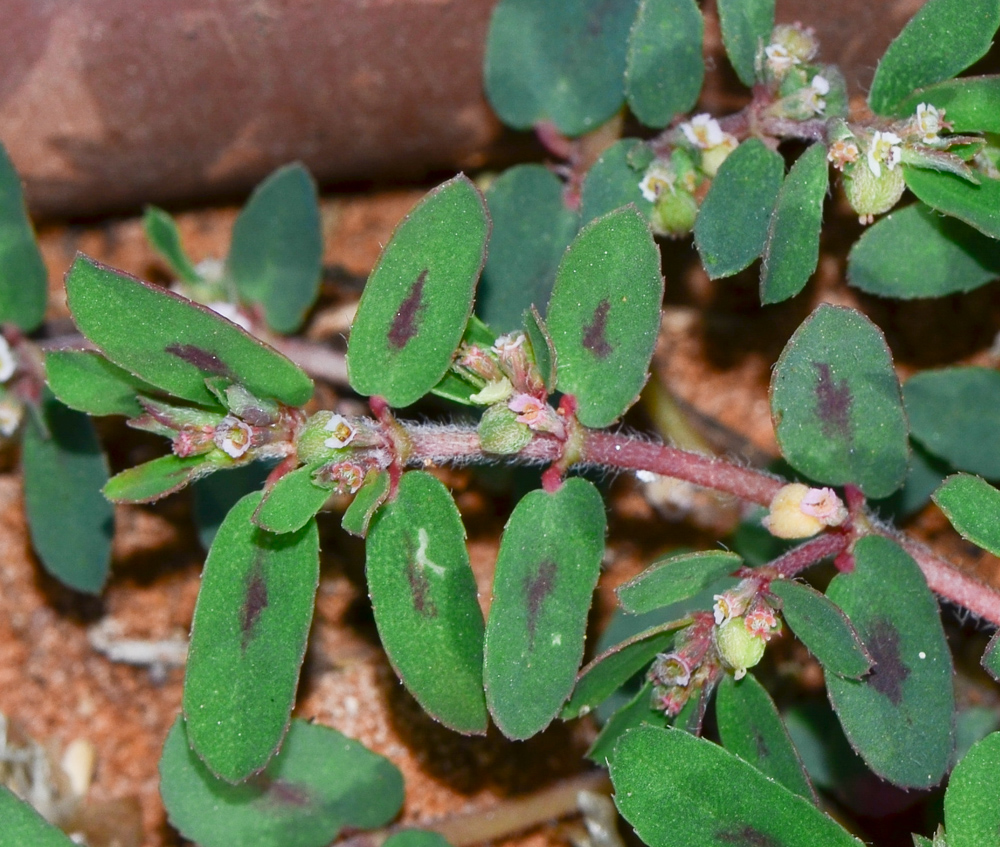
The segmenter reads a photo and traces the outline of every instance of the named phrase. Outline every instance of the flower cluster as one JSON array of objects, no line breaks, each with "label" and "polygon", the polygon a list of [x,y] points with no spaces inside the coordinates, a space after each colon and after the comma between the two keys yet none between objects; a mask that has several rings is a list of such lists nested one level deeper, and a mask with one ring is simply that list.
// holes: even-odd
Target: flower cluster
[{"label": "flower cluster", "polygon": [[765,651],[766,643],[782,629],[774,610],[761,593],[759,580],[746,578],[734,588],[715,597],[713,642],[723,666],[732,671],[736,679],[742,678],[749,668],[759,663]]}]

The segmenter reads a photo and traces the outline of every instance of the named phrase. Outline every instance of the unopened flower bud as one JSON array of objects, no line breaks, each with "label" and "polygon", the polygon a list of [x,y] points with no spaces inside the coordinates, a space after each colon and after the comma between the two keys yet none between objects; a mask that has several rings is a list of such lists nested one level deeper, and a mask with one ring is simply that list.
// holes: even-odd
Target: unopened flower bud
[{"label": "unopened flower bud", "polygon": [[874,220],[874,216],[888,211],[894,207],[905,190],[905,183],[901,167],[880,168],[880,174],[876,175],[867,162],[860,161],[844,171],[844,188],[851,206],[858,213],[860,222],[868,224]]},{"label": "unopened flower bud", "polygon": [[520,422],[515,412],[503,405],[495,405],[485,410],[479,423],[478,434],[481,446],[485,452],[506,455],[517,453],[532,440],[532,432],[528,426]]}]

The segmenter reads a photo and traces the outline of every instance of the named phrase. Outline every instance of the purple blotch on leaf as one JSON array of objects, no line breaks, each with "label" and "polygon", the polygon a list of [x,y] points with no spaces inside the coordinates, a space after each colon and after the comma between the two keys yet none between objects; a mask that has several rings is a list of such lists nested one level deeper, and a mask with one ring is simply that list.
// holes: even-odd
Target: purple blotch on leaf
[{"label": "purple blotch on leaf", "polygon": [[903,662],[900,650],[900,634],[890,620],[879,618],[872,622],[869,636],[866,640],[866,646],[874,661],[874,666],[864,680],[879,693],[887,697],[892,705],[898,707],[902,702],[904,685],[911,672],[909,667]]},{"label": "purple blotch on leaf", "polygon": [[594,311],[592,322],[584,327],[583,346],[600,359],[604,359],[613,352],[613,348],[606,338],[607,318],[611,306],[607,299],[603,299]]},{"label": "purple blotch on leaf", "polygon": [[247,581],[244,600],[240,613],[241,641],[242,650],[246,650],[251,640],[253,628],[268,604],[268,593],[260,558],[257,556]]},{"label": "purple blotch on leaf", "polygon": [[391,349],[398,352],[417,334],[419,317],[423,307],[422,296],[424,287],[429,271],[424,269],[413,284],[409,293],[400,306],[394,318],[388,334],[388,343]]},{"label": "purple blotch on leaf", "polygon": [[836,381],[828,362],[813,362],[818,374],[815,392],[817,401],[816,410],[823,434],[829,438],[851,439],[850,416],[852,401],[852,395],[847,379]]},{"label": "purple blotch on leaf", "polygon": [[307,806],[313,801],[310,791],[304,786],[279,779],[274,779],[265,773],[261,773],[250,779],[248,783],[261,790],[263,794],[261,801],[266,805],[273,808],[289,807],[302,808]]},{"label": "purple blotch on leaf", "polygon": [[769,746],[765,737],[761,732],[755,730],[753,733],[753,739],[758,757],[761,759],[767,759],[770,755],[770,751]]},{"label": "purple blotch on leaf", "polygon": [[540,563],[537,573],[533,576],[526,576],[524,580],[524,591],[527,610],[527,622],[530,645],[533,649],[534,644],[537,621],[543,603],[555,587],[556,563],[551,560],[546,560]]},{"label": "purple blotch on leaf", "polygon": [[195,345],[174,343],[165,348],[165,352],[169,353],[192,365],[202,371],[210,374],[227,378],[235,381],[236,377],[225,363],[216,355]]},{"label": "purple blotch on leaf", "polygon": [[783,847],[782,843],[770,835],[763,833],[748,824],[737,830],[724,830],[715,832],[715,838],[722,843],[736,845],[736,847]]}]

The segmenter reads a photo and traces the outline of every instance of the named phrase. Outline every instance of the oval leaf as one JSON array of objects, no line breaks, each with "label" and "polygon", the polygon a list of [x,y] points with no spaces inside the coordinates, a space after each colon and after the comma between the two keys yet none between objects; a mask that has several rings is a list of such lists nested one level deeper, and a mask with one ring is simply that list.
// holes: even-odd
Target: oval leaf
[{"label": "oval leaf", "polygon": [[817,799],[814,790],[786,728],[771,697],[751,673],[738,681],[726,673],[719,686],[716,695],[716,715],[720,740],[724,747],[791,791],[815,803]]},{"label": "oval leaf", "polygon": [[1000,373],[990,368],[978,367],[956,367],[919,373],[906,382],[903,393],[913,436],[932,453],[946,460],[955,468],[993,478],[1000,478],[1000,453],[995,449],[1000,436]]},{"label": "oval leaf", "polygon": [[492,183],[486,193],[486,199],[493,224],[487,258],[477,296],[476,312],[495,332],[506,333],[521,329],[523,313],[533,306],[540,310],[548,303],[558,266],[564,252],[578,229],[578,214],[566,206],[564,199],[565,184],[547,167],[532,164],[517,166],[506,171]]},{"label": "oval leaf", "polygon": [[466,176],[459,176],[432,191],[397,226],[364,290],[350,336],[348,355],[349,376],[352,387],[363,395],[384,397],[392,407],[408,406],[432,389],[446,373],[468,323],[477,281],[483,266],[490,225],[483,198]]},{"label": "oval leaf", "polygon": [[770,220],[778,198],[784,174],[784,162],[779,154],[767,148],[759,139],[751,138],[738,146],[723,162],[699,210],[694,227],[695,243],[707,272],[712,279],[730,276],[747,267],[761,254],[766,245]]},{"label": "oval leaf", "polygon": [[996,801],[996,776],[1000,768],[1000,733],[994,732],[974,745],[953,770],[944,799],[945,821],[949,847],[1000,847],[1000,805]]},{"label": "oval leaf", "polygon": [[184,251],[181,242],[180,235],[174,220],[166,211],[154,206],[147,206],[143,216],[143,228],[147,239],[153,247],[167,263],[179,280],[190,283],[200,283],[201,278]]},{"label": "oval leaf", "polygon": [[205,384],[206,378],[219,377],[244,385],[252,394],[264,398],[274,398],[297,407],[310,399],[313,386],[308,376],[285,357],[210,310],[170,292],[78,255],[66,277],[67,302],[81,332],[116,364],[153,385],[177,397],[205,405],[217,406],[217,400]]},{"label": "oval leaf", "polygon": [[844,613],[825,596],[806,584],[787,580],[778,580],[770,583],[770,591],[782,601],[782,615],[790,628],[828,672],[851,678],[857,678],[868,672],[872,665],[872,660],[854,628]]},{"label": "oval leaf", "polygon": [[144,411],[137,399],[137,393],[149,394],[157,392],[154,387],[114,364],[101,354],[93,351],[73,350],[47,352],[45,356],[46,380],[51,390],[63,403],[71,408],[95,416],[111,415],[140,416]]},{"label": "oval leaf", "polygon": [[572,696],[562,710],[560,717],[566,720],[587,714],[603,702],[647,665],[660,653],[666,651],[673,642],[674,631],[690,623],[690,619],[683,619],[672,623],[655,627],[630,638],[604,651],[580,671]]},{"label": "oval leaf", "polygon": [[170,454],[125,470],[112,477],[103,488],[104,496],[115,503],[151,503],[180,490],[196,479],[215,469],[212,465],[208,464],[204,455],[181,457]]},{"label": "oval leaf", "polygon": [[915,112],[920,103],[927,103],[947,112],[947,120],[955,133],[978,132],[1000,132],[1000,76],[983,76],[954,79],[918,90],[904,100],[896,110],[898,114],[907,115]]},{"label": "oval leaf", "polygon": [[390,478],[387,471],[378,472],[373,470],[366,476],[362,485],[345,511],[342,520],[342,528],[350,534],[363,538],[367,536],[369,524],[377,509],[388,497],[390,486]]},{"label": "oval leaf", "polygon": [[13,323],[25,332],[31,332],[41,324],[46,309],[48,292],[48,275],[28,215],[23,195],[21,182],[4,147],[0,143],[0,323]]},{"label": "oval leaf", "polygon": [[939,211],[963,221],[993,239],[1000,239],[1000,180],[981,176],[979,184],[974,184],[954,174],[913,167],[904,167],[903,172],[907,187],[923,202]]},{"label": "oval leaf", "polygon": [[956,474],[946,479],[933,495],[933,499],[960,535],[980,547],[996,555],[1000,555],[1000,523],[996,520],[1000,510],[1000,492],[981,478],[964,474]]},{"label": "oval leaf", "polygon": [[48,395],[43,399],[40,415],[47,432],[43,431],[34,417],[29,416],[22,443],[22,460],[25,506],[32,543],[46,570],[64,584],[78,591],[99,594],[108,576],[114,527],[114,513],[111,504],[99,493],[108,479],[108,465],[92,423],[86,415],[70,409]]},{"label": "oval leaf", "polygon": [[251,519],[262,498],[259,492],[242,497],[220,527],[206,561],[193,621],[182,704],[190,743],[212,773],[230,783],[239,783],[263,769],[279,747],[288,727],[312,616],[319,573],[319,543],[315,520],[297,532],[274,536],[256,527]]},{"label": "oval leaf", "polygon": [[190,748],[184,720],[179,716],[167,736],[159,766],[161,794],[171,823],[186,837],[206,847],[322,847],[332,842],[343,828],[371,828],[384,825],[396,816],[403,802],[403,777],[397,768],[388,760],[333,729],[298,719],[293,720],[282,747],[261,774],[243,785],[231,785],[215,777]]},{"label": "oval leaf", "polygon": [[603,502],[594,485],[578,477],[567,480],[555,494],[537,490],[523,496],[509,519],[502,538],[495,571],[493,595],[486,631],[484,674],[488,707],[498,727],[508,738],[523,739],[540,732],[551,722],[573,689],[583,652],[587,618],[604,548],[605,519]]},{"label": "oval leaf", "polygon": [[942,216],[920,202],[887,215],[868,228],[851,249],[848,259],[848,280],[852,286],[873,294],[900,299],[935,297],[972,290],[1000,276],[1000,243],[956,219]]},{"label": "oval leaf", "polygon": [[721,847],[725,845],[765,845],[769,847],[861,847],[861,843],[809,802],[717,745],[682,731],[644,727],[628,731],[619,743],[610,766],[616,804],[642,840],[651,847]]},{"label": "oval leaf", "polygon": [[262,305],[268,327],[279,333],[292,333],[299,328],[305,315],[317,297],[322,273],[322,257],[323,247],[317,189],[312,177],[302,164],[296,163],[278,169],[256,187],[235,222],[227,265],[227,272],[243,300]]},{"label": "oval leaf", "polygon": [[570,246],[558,270],[555,287],[549,304],[547,323],[557,353],[558,389],[577,396],[579,421],[590,427],[608,427],[635,402],[646,378],[659,327],[664,284],[660,271],[659,253],[645,220],[632,206],[608,214],[585,227]]},{"label": "oval leaf", "polygon": [[484,624],[477,600],[476,583],[470,567],[460,515],[448,490],[434,477],[420,470],[402,476],[396,499],[384,506],[371,521],[366,547],[366,573],[378,632],[392,665],[409,690],[428,713],[448,727],[464,733],[485,733],[487,720],[482,677]]},{"label": "oval leaf", "polygon": [[1000,24],[1000,8],[995,0],[929,0],[915,15],[892,43],[879,63],[870,88],[868,102],[874,112],[881,115],[898,114],[894,107],[915,89],[950,79],[982,57],[989,49],[995,32]]},{"label": "oval leaf", "polygon": [[694,105],[700,93],[704,76],[703,44],[704,24],[698,5],[694,0],[642,0],[629,38],[625,79],[628,104],[635,115],[647,126],[659,128],[668,125],[676,114],[689,111]]},{"label": "oval leaf", "polygon": [[622,105],[627,38],[638,8],[638,0],[581,0],[539,3],[534,0],[502,0],[494,9],[487,38],[484,72],[487,97],[502,121],[516,129],[528,129],[544,121],[552,122],[561,134],[574,137],[594,129],[612,117]]},{"label": "oval leaf", "polygon": [[898,488],[905,478],[909,451],[906,422],[899,385],[882,332],[858,311],[824,304],[817,308],[796,331],[781,354],[773,374],[770,388],[772,417],[782,454],[793,467],[813,480],[834,485],[855,484],[869,497],[886,497]]},{"label": "oval leaf", "polygon": [[0,818],[3,822],[3,837],[6,844],[16,847],[72,847],[78,843],[72,840],[59,829],[47,821],[29,804],[18,797],[4,785],[0,785]]},{"label": "oval leaf", "polygon": [[817,143],[812,145],[796,160],[781,186],[768,228],[763,254],[760,282],[760,297],[762,304],[776,303],[793,296],[800,292],[817,267],[823,206],[829,182],[826,146]]},{"label": "oval leaf", "polygon": [[835,577],[826,593],[851,619],[876,666],[860,681],[825,673],[828,694],[851,744],[876,774],[902,787],[925,788],[938,784],[948,769],[954,745],[954,714],[953,669],[936,602],[918,566],[902,548],[886,537],[871,535],[860,538],[854,546],[855,571]]},{"label": "oval leaf", "polygon": [[720,578],[737,570],[742,565],[742,557],[725,551],[706,551],[669,557],[658,560],[636,577],[617,588],[616,593],[623,609],[633,614],[641,614],[686,599],[700,591]]},{"label": "oval leaf", "polygon": [[286,474],[279,479],[264,492],[263,498],[253,517],[254,524],[272,533],[294,532],[306,525],[322,508],[332,493],[329,489],[316,485],[313,481],[313,474],[324,462],[320,461],[299,468]]},{"label": "oval leaf", "polygon": [[751,87],[756,82],[755,66],[757,51],[769,43],[774,25],[775,9],[775,0],[718,0],[718,9],[724,46],[731,63],[740,79],[746,86]]}]

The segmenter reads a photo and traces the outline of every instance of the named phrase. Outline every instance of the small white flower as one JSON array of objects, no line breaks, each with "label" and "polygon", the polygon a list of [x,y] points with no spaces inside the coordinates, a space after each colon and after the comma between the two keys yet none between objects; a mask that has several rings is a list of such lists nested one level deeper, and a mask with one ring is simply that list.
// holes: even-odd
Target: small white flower
[{"label": "small white flower", "polygon": [[242,457],[250,449],[252,434],[252,430],[245,422],[233,416],[227,416],[216,428],[213,441],[218,448],[234,459]]},{"label": "small white flower", "polygon": [[869,145],[867,156],[869,168],[876,178],[881,177],[881,163],[885,163],[891,172],[901,159],[901,138],[894,133],[876,131],[873,136]]},{"label": "small white flower", "polygon": [[725,136],[718,121],[712,118],[707,114],[700,114],[693,117],[690,122],[681,123],[680,129],[689,142],[694,146],[700,149],[707,150],[724,142]]},{"label": "small white flower", "polygon": [[21,404],[9,397],[5,397],[0,402],[0,434],[4,437],[9,437],[13,435],[17,429],[21,421],[23,414],[23,407]]},{"label": "small white flower", "polygon": [[520,332],[501,335],[494,341],[493,350],[498,356],[510,355],[523,345],[526,337],[524,333]]},{"label": "small white flower", "polygon": [[798,57],[791,54],[787,48],[781,44],[771,44],[765,47],[765,54],[767,58],[767,65],[776,76],[781,76],[800,61]]},{"label": "small white flower", "polygon": [[218,282],[222,280],[225,274],[225,261],[215,258],[206,258],[201,261],[195,266],[195,270],[199,277],[206,282]]},{"label": "small white flower", "polygon": [[331,436],[325,439],[324,444],[327,448],[333,449],[337,449],[345,447],[353,441],[356,435],[356,431],[346,418],[339,414],[333,414],[323,429],[332,433]]},{"label": "small white flower", "polygon": [[17,363],[12,350],[9,344],[3,336],[0,336],[0,383],[5,382],[11,378],[16,370]]},{"label": "small white flower", "polygon": [[916,111],[916,124],[924,142],[930,144],[938,140],[938,135],[943,127],[942,119],[944,114],[931,104],[920,103]]},{"label": "small white flower", "polygon": [[821,75],[817,74],[813,78],[810,85],[819,95],[824,96],[830,92],[830,84],[828,80]]},{"label": "small white flower", "polygon": [[813,78],[809,87],[807,101],[810,108],[818,115],[823,114],[826,108],[826,102],[824,96],[830,92],[830,83],[822,76],[817,74]]},{"label": "small white flower", "polygon": [[640,190],[644,198],[650,202],[654,202],[663,194],[668,191],[673,192],[674,188],[675,175],[672,169],[664,162],[657,160],[650,165],[639,185]]}]

